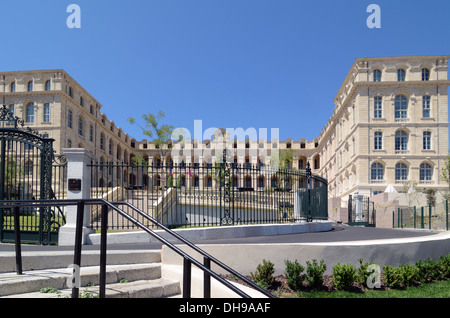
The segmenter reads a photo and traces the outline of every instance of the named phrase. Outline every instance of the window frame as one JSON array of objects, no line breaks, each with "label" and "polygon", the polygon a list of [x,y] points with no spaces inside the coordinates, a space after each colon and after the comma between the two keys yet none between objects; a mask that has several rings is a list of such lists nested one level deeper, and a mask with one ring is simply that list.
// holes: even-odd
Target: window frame
[{"label": "window frame", "polygon": [[395,119],[404,119],[408,118],[408,98],[404,95],[400,94],[395,96],[394,107],[395,114],[394,115]]},{"label": "window frame", "polygon": [[403,163],[400,162],[395,165],[395,180],[398,181],[404,181],[408,180],[409,169],[407,165]]},{"label": "window frame", "polygon": [[403,151],[408,150],[409,134],[403,130],[397,130],[395,134],[395,150],[398,151]]},{"label": "window frame", "polygon": [[397,70],[397,81],[402,82],[406,80],[406,70],[402,68],[401,68]]}]

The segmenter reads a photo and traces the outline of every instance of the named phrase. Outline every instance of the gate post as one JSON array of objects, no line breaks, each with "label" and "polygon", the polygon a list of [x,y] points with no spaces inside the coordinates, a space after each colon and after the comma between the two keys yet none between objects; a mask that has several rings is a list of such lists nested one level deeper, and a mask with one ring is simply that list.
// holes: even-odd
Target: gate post
[{"label": "gate post", "polygon": [[[85,149],[63,149],[63,153],[67,159],[67,199],[74,200],[89,199],[91,196],[91,172],[88,166],[91,162],[92,158]],[[66,224],[60,228],[59,239],[59,246],[75,246],[75,240],[77,213],[77,206],[69,206],[65,208],[66,214]],[[85,205],[84,211],[82,235],[82,244],[86,244],[88,235],[94,232],[90,224],[90,205]]]}]

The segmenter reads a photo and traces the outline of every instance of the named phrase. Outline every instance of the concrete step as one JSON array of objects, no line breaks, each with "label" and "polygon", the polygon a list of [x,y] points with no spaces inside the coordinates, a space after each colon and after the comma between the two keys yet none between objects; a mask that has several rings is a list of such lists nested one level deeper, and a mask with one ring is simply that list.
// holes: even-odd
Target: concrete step
[{"label": "concrete step", "polygon": [[[66,268],[72,264],[74,260],[74,255],[73,251],[50,251],[40,252],[24,251],[22,254],[22,263],[23,271],[50,269]],[[107,263],[116,265],[148,263],[161,262],[161,250],[108,250],[107,255]],[[16,271],[16,261],[14,252],[2,252],[0,255],[0,273],[8,273]],[[81,261],[81,267],[98,265],[100,261],[100,251],[87,250],[82,252]]]},{"label": "concrete step", "polygon": [[[125,282],[110,284],[106,284],[106,298],[174,298],[181,297],[180,282],[162,278],[157,279],[147,280],[139,280],[131,282]],[[52,290],[48,290],[48,292],[39,292],[25,293],[0,297],[1,298],[71,298],[72,294],[72,289]],[[99,296],[99,286],[88,286],[79,289],[79,298],[95,298]]]}]

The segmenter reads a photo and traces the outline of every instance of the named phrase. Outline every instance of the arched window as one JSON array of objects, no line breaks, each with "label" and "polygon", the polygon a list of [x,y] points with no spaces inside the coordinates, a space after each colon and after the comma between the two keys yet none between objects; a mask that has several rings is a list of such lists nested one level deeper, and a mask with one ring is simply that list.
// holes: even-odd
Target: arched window
[{"label": "arched window", "polygon": [[384,166],[380,163],[373,163],[371,167],[371,179],[374,180],[383,180],[384,178]]},{"label": "arched window", "polygon": [[408,179],[408,167],[403,163],[397,163],[395,167],[395,180],[403,181]]},{"label": "arched window", "polygon": [[34,104],[31,102],[27,104],[26,109],[26,123],[34,123]]},{"label": "arched window", "polygon": [[405,81],[405,75],[406,73],[404,69],[398,69],[397,72],[397,81]]},{"label": "arched window", "polygon": [[395,98],[395,117],[396,119],[400,119],[407,118],[408,105],[408,101],[405,95],[397,95]]},{"label": "arched window", "polygon": [[10,86],[10,88],[11,92],[15,92],[16,90],[16,83],[13,81]]},{"label": "arched window", "polygon": [[408,135],[405,131],[401,130],[398,130],[395,135],[395,150],[399,151],[400,150],[407,150],[408,148]]},{"label": "arched window", "polygon": [[45,83],[45,91],[50,91],[51,89],[50,83],[51,84],[50,80],[47,80]]},{"label": "arched window", "polygon": [[373,73],[373,81],[376,82],[380,82],[381,80],[381,71],[379,70],[374,70]]},{"label": "arched window", "polygon": [[430,164],[426,163],[422,163],[420,166],[420,181],[431,181],[432,179],[432,167]]},{"label": "arched window", "polygon": [[422,71],[422,81],[427,81],[429,80],[430,72],[427,68],[423,68]]},{"label": "arched window", "polygon": [[27,85],[28,91],[28,92],[32,92],[33,90],[33,81],[29,81]]}]

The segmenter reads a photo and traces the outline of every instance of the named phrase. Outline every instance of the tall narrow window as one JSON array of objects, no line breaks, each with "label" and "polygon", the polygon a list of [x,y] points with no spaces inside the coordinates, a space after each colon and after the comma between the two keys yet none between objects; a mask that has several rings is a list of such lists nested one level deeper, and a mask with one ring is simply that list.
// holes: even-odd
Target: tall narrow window
[{"label": "tall narrow window", "polygon": [[408,134],[404,131],[400,130],[396,132],[395,137],[395,150],[398,151],[403,151],[408,149]]},{"label": "tall narrow window", "polygon": [[32,92],[33,90],[33,81],[29,81],[28,84],[28,92]]},{"label": "tall narrow window", "polygon": [[398,69],[397,72],[397,81],[405,81],[405,70],[403,69]]},{"label": "tall narrow window", "polygon": [[14,104],[10,104],[9,107],[9,112],[11,116],[14,116],[15,112],[15,106]]},{"label": "tall narrow window", "polygon": [[376,82],[380,82],[381,80],[381,71],[379,70],[374,70],[373,73],[373,81]]},{"label": "tall narrow window", "polygon": [[80,106],[84,107],[82,106],[84,106],[84,101],[83,97],[80,97]]},{"label": "tall narrow window", "polygon": [[50,122],[50,107],[49,103],[45,103],[44,106],[43,121],[46,123]]},{"label": "tall narrow window", "polygon": [[395,118],[398,119],[402,119],[407,118],[408,102],[407,98],[403,95],[397,95],[395,98]]},{"label": "tall narrow window", "polygon": [[70,110],[68,110],[68,127],[71,128],[72,128],[72,111]]},{"label": "tall narrow window", "polygon": [[422,81],[429,81],[430,73],[430,72],[427,68],[423,68],[422,71]]},{"label": "tall narrow window", "polygon": [[73,98],[73,91],[71,87],[69,87],[68,93],[71,98]]},{"label": "tall narrow window", "polygon": [[395,180],[402,181],[404,181],[408,179],[408,168],[405,164],[401,163],[397,163],[395,167]]},{"label": "tall narrow window", "polygon": [[50,91],[51,89],[50,82],[51,84],[50,80],[47,80],[45,83],[45,91]]},{"label": "tall narrow window", "polygon": [[26,107],[26,122],[29,123],[34,123],[34,104],[32,103],[28,103]]},{"label": "tall narrow window", "polygon": [[423,118],[430,118],[431,116],[431,109],[430,100],[430,96],[423,96]]},{"label": "tall narrow window", "polygon": [[78,134],[81,136],[83,136],[83,121],[81,117],[78,120]]},{"label": "tall narrow window", "polygon": [[426,131],[424,132],[423,133],[423,150],[430,150],[431,148],[431,132],[427,131]]},{"label": "tall narrow window", "polygon": [[378,96],[377,95],[374,99],[374,118],[382,118],[382,97]]},{"label": "tall narrow window", "polygon": [[104,136],[105,135],[101,134],[100,139],[100,149],[103,150],[104,150]]},{"label": "tall narrow window", "polygon": [[10,88],[11,92],[15,92],[16,90],[16,83],[13,81],[11,84]]},{"label": "tall narrow window", "polygon": [[432,166],[426,163],[422,163],[420,166],[420,181],[431,181],[432,179]]},{"label": "tall narrow window", "polygon": [[373,163],[371,167],[371,179],[374,180],[383,180],[384,176],[384,166],[380,163]]},{"label": "tall narrow window", "polygon": [[90,141],[93,142],[94,129],[92,125],[90,125],[89,138]]},{"label": "tall narrow window", "polygon": [[379,150],[383,149],[382,146],[382,141],[383,133],[378,131],[374,133],[374,148],[375,150]]}]

